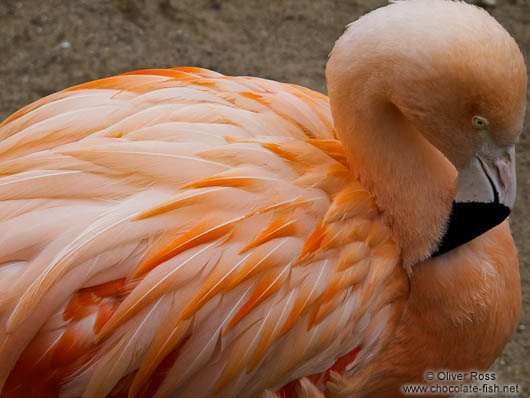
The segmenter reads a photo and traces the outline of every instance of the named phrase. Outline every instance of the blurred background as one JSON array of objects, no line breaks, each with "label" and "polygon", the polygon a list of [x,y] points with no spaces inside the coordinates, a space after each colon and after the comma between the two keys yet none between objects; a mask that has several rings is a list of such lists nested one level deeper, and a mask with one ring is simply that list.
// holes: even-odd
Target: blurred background
[{"label": "blurred background", "polygon": [[[302,85],[326,93],[324,70],[328,53],[346,25],[368,11],[386,4],[383,0],[76,0],[0,0],[0,120],[34,100],[75,84],[136,69],[182,66],[200,66],[231,75],[251,75]],[[520,325],[510,343],[493,367],[502,384],[518,384],[523,391],[520,397],[530,397],[530,258],[530,138],[527,113],[527,123],[518,148],[518,199],[510,221],[520,256],[521,278],[523,289],[523,312]],[[528,63],[530,59],[530,0],[484,0],[475,2],[484,6],[517,40]]]}]

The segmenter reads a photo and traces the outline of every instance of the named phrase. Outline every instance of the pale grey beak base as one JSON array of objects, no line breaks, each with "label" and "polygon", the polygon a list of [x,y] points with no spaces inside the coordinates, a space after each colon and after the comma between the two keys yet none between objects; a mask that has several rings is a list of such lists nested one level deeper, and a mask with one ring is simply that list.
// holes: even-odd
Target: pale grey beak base
[{"label": "pale grey beak base", "polygon": [[496,202],[502,204],[511,209],[515,204],[516,190],[515,151],[515,146],[503,147],[497,145],[488,139],[476,153],[470,162],[459,171],[455,196],[455,202],[472,202],[491,203]]}]

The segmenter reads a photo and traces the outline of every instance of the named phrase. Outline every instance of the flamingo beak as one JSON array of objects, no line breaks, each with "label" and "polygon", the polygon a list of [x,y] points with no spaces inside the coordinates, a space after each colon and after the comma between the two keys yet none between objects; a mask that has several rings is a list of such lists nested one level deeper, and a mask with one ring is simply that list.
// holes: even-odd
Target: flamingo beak
[{"label": "flamingo beak", "polygon": [[504,221],[508,216],[515,203],[516,191],[515,146],[500,146],[488,138],[476,152],[470,161],[459,170],[454,200],[446,231],[432,257],[439,255],[468,242]]}]

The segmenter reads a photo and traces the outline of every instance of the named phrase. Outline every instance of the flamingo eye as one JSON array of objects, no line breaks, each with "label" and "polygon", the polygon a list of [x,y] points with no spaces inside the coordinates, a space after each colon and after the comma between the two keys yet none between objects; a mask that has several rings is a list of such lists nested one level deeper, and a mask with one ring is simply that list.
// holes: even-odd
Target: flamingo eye
[{"label": "flamingo eye", "polygon": [[481,116],[473,116],[472,119],[472,123],[475,128],[480,129],[485,128],[487,127],[489,123],[487,119]]}]

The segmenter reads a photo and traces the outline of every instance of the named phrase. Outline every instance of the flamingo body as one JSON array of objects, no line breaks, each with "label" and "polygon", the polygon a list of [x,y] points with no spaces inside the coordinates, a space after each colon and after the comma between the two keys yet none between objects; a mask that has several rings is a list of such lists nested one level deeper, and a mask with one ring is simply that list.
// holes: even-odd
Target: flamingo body
[{"label": "flamingo body", "polygon": [[[424,371],[487,369],[504,348],[518,323],[521,301],[517,253],[505,218],[515,199],[514,147],[523,124],[527,82],[525,65],[515,41],[488,14],[462,2],[410,0],[386,6],[353,23],[335,45],[326,70],[330,98],[302,87],[251,77],[228,77],[200,68],[137,71],[68,88],[24,107],[0,125],[0,397],[85,398],[117,397],[196,398],[336,398],[401,396],[403,383],[425,383]],[[504,215],[484,227],[468,228],[464,240],[450,227],[461,204],[478,209],[502,209]]]},{"label": "flamingo body", "polygon": [[361,363],[383,347],[396,324],[409,288],[391,232],[381,221],[373,199],[349,171],[340,142],[335,138],[326,97],[306,89],[255,78],[229,78],[207,70],[183,68],[170,70],[146,70],[81,85],[46,98],[18,112],[2,124],[3,234],[3,291],[9,292],[2,303],[6,332],[3,336],[2,370],[7,379],[2,396],[78,396],[126,396],[130,383],[132,395],[185,396],[253,397],[268,388],[278,389],[295,378],[327,371],[342,356],[362,345],[357,361]]}]

